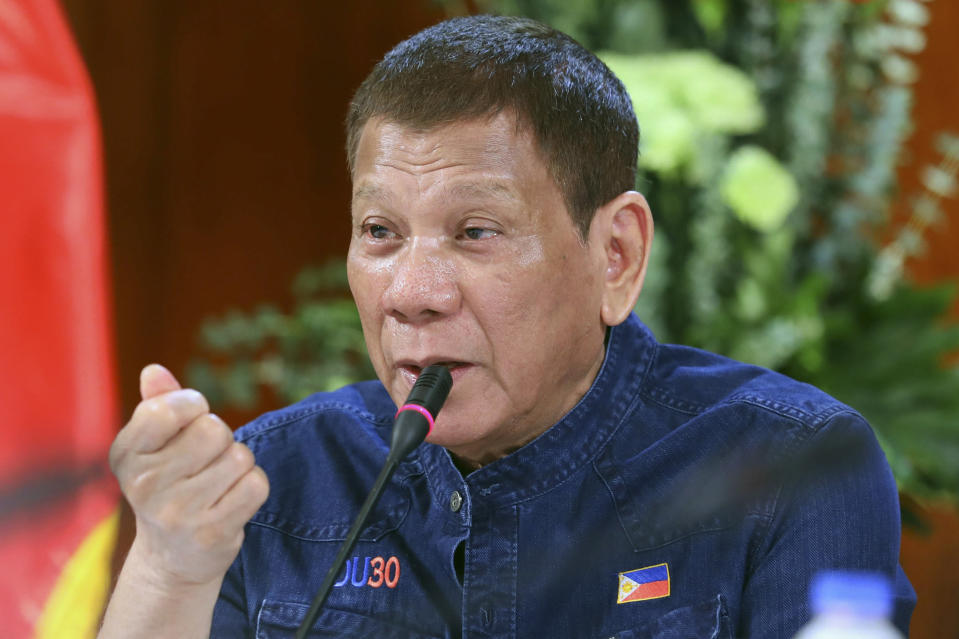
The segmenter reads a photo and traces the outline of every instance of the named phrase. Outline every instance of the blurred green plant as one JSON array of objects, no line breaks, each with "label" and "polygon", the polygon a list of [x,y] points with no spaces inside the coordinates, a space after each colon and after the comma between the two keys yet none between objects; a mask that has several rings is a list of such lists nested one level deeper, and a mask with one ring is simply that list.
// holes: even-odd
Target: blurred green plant
[{"label": "blurred green plant", "polygon": [[[636,311],[661,340],[691,344],[783,372],[818,386],[862,411],[876,428],[902,490],[918,497],[945,497],[959,501],[959,367],[946,364],[946,355],[959,351],[959,327],[943,319],[957,292],[949,286],[919,288],[906,278],[904,265],[923,250],[923,235],[942,221],[941,200],[954,195],[959,164],[959,138],[943,134],[937,144],[943,160],[923,170],[923,190],[913,198],[909,218],[900,223],[890,207],[897,198],[897,166],[910,130],[915,66],[908,57],[924,47],[928,11],[920,0],[808,0],[474,0],[486,12],[525,15],[555,25],[601,55],[629,89],[642,129],[639,188],[650,201],[658,225],[646,283]],[[251,314],[233,313],[205,324],[200,341],[208,356],[192,365],[194,383],[219,398],[248,406],[266,386],[286,401],[372,375],[355,309],[346,299],[342,264],[304,271],[295,287],[296,303],[288,314],[266,306]],[[465,3],[445,0],[449,13],[463,12]]]},{"label": "blurred green plant", "polygon": [[269,389],[283,403],[295,402],[315,392],[332,390],[353,382],[374,377],[375,373],[369,360],[356,307],[349,295],[345,265],[342,260],[335,260],[323,266],[307,268],[298,275],[293,284],[294,304],[287,314],[270,305],[264,305],[249,313],[234,310],[221,317],[208,319],[201,328],[199,337],[201,356],[194,358],[188,366],[187,375],[192,385],[206,394],[211,404],[249,409],[260,404],[263,389]]}]

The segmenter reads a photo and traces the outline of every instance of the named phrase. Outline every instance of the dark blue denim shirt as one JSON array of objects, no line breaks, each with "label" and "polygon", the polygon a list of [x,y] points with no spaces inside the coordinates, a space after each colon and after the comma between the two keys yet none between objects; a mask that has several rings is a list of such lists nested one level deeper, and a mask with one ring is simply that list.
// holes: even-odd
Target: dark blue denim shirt
[{"label": "dark blue denim shirt", "polygon": [[[636,317],[611,330],[604,365],[588,393],[561,421],[519,450],[463,477],[444,448],[422,444],[395,474],[331,594],[311,636],[402,638],[577,638],[791,637],[808,618],[807,593],[811,575],[819,569],[842,568],[880,570],[896,582],[896,623],[905,631],[916,597],[898,562],[900,522],[896,485],[869,425],[853,410],[817,390],[774,373],[691,348],[658,344]],[[323,394],[262,417],[237,432],[271,479],[271,497],[248,525],[242,550],[225,578],[213,621],[213,637],[289,637],[295,631],[385,459],[395,406],[379,382],[366,382]]]}]

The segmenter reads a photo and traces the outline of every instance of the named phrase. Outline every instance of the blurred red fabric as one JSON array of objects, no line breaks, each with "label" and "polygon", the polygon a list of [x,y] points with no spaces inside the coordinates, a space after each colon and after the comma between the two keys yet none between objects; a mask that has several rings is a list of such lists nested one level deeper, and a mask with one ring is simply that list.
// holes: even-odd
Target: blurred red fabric
[{"label": "blurred red fabric", "polygon": [[99,124],[90,81],[56,0],[7,0],[0,3],[0,411],[0,613],[6,638],[29,637],[63,565],[93,527],[117,505],[117,494],[106,468],[106,454],[118,421],[108,287],[107,253]]}]

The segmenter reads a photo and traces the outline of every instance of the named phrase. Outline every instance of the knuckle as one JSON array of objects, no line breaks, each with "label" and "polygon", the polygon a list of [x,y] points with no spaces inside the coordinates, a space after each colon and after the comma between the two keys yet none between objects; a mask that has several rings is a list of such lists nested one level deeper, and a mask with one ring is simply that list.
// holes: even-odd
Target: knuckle
[{"label": "knuckle", "polygon": [[245,444],[234,442],[228,451],[230,464],[242,472],[247,472],[255,466],[255,460],[252,452]]},{"label": "knuckle", "polygon": [[208,413],[210,409],[207,401],[204,395],[197,390],[188,388],[179,391],[175,391],[181,401],[182,401],[192,410],[202,414]]},{"label": "knuckle", "polygon": [[211,440],[211,444],[220,450],[224,450],[230,446],[234,441],[232,431],[220,419],[213,415],[209,415],[204,421]]},{"label": "knuckle", "polygon": [[244,478],[246,481],[250,501],[258,505],[262,505],[268,498],[270,491],[270,487],[268,478],[265,472],[259,466],[255,466],[247,474]]},{"label": "knuckle", "polygon": [[121,483],[121,487],[124,494],[135,510],[141,504],[145,503],[156,491],[157,481],[156,471],[151,470],[145,470],[131,476],[125,481]]},{"label": "knuckle", "polygon": [[196,446],[205,451],[214,451],[218,453],[226,449],[233,440],[232,434],[225,425],[208,415],[204,415],[193,422],[189,428],[192,437],[196,439]]},{"label": "knuckle", "polygon": [[142,401],[136,408],[133,422],[140,423],[144,422],[151,423],[171,423],[176,421],[176,415],[173,409],[170,405],[167,397],[161,396]]},{"label": "knuckle", "polygon": [[152,452],[161,448],[168,439],[171,433],[179,424],[176,413],[163,396],[142,401],[137,407],[130,421],[121,433],[129,442],[129,448],[137,452]]},{"label": "knuckle", "polygon": [[231,441],[233,440],[233,431],[222,418],[218,415],[214,413],[207,413],[207,418],[218,425],[221,431],[228,435]]}]

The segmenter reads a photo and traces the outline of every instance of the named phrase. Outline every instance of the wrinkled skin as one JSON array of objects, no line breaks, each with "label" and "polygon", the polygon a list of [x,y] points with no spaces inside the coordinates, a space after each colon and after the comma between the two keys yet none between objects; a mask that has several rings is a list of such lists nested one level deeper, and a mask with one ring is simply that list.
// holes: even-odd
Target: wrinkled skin
[{"label": "wrinkled skin", "polygon": [[593,223],[587,243],[582,240],[532,138],[506,113],[493,118],[465,121],[423,131],[375,118],[366,124],[357,149],[352,207],[353,232],[347,268],[374,368],[395,402],[402,402],[423,366],[437,362],[452,363],[454,388],[428,441],[447,448],[468,465],[476,467],[509,453],[540,434],[572,408],[587,391],[602,364],[605,326],[625,319],[625,313],[610,322],[608,286],[612,258],[607,240],[613,215]]}]

